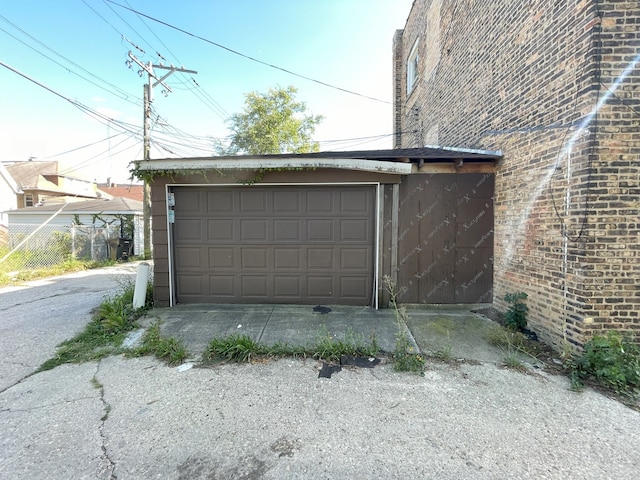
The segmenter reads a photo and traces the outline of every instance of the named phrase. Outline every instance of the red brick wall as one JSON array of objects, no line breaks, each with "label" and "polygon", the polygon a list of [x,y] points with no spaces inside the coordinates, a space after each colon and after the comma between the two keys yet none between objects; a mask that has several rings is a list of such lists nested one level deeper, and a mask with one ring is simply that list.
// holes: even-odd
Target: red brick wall
[{"label": "red brick wall", "polygon": [[[640,300],[639,219],[640,137],[638,119],[640,108],[639,67],[633,63],[640,51],[640,1],[603,0],[531,0],[525,3],[502,0],[477,0],[471,3],[451,0],[416,0],[403,33],[394,36],[395,121],[397,147],[411,147],[434,142],[444,146],[502,150],[505,158],[496,172],[494,298],[496,308],[505,310],[504,294],[521,290],[529,294],[530,324],[545,340],[558,346],[565,342],[581,346],[591,333],[610,328],[633,330],[640,328]],[[431,74],[419,76],[417,88],[406,97],[406,58],[417,37],[421,49],[420,62],[429,62],[429,49],[440,48],[438,65],[421,65],[420,71]],[[439,37],[435,43],[424,27],[430,12],[439,11]],[[631,65],[631,69],[616,89],[615,80]],[[599,102],[598,115],[591,115]]]}]

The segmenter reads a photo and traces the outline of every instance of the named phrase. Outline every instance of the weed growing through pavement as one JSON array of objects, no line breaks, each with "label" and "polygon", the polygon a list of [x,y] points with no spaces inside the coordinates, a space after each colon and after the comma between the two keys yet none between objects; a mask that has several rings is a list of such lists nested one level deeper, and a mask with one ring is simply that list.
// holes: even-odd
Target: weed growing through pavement
[{"label": "weed growing through pavement", "polygon": [[246,335],[232,335],[225,338],[215,338],[211,340],[204,354],[204,358],[209,360],[218,359],[240,363],[249,361],[257,355],[266,353],[265,348]]},{"label": "weed growing through pavement", "polygon": [[513,351],[508,351],[504,358],[503,363],[504,361],[504,366],[510,369],[518,371],[524,373],[528,372],[528,368],[526,366],[522,361],[517,353]]},{"label": "weed growing through pavement", "polygon": [[450,337],[450,333],[448,329],[446,331],[447,341],[445,345],[441,348],[433,353],[433,357],[434,357],[443,362],[453,362],[452,347],[452,343]]},{"label": "weed growing through pavement", "polygon": [[395,371],[407,371],[419,374],[424,376],[425,358],[416,351],[409,341],[406,334],[408,314],[405,307],[398,307],[397,300],[397,292],[394,284],[389,276],[385,275],[383,279],[385,287],[390,295],[390,306],[394,309],[395,313],[398,331],[396,335],[396,340],[395,347],[392,358]]},{"label": "weed growing through pavement", "polygon": [[119,291],[105,299],[95,311],[92,318],[83,331],[58,346],[54,357],[46,361],[39,367],[38,371],[45,371],[66,363],[79,363],[98,360],[107,356],[121,353],[125,350],[121,346],[128,332],[136,328],[138,319],[151,307],[151,287],[147,292],[147,300],[144,306],[138,309],[133,308],[132,303],[134,288],[134,283],[129,281],[121,283]]},{"label": "weed growing through pavement", "polygon": [[324,328],[321,330],[315,343],[308,348],[308,352],[312,357],[328,361],[338,361],[344,355],[359,357],[376,357],[379,353],[379,348],[375,336],[372,335],[370,343],[365,342],[361,336],[354,333],[352,329],[348,329],[343,340],[336,339]]},{"label": "weed growing through pavement", "polygon": [[487,341],[492,345],[500,348],[505,355],[504,362],[505,366],[521,371],[526,370],[526,366],[521,362],[520,355],[524,355],[529,357],[538,362],[542,362],[539,358],[541,352],[539,343],[530,340],[523,333],[507,328],[499,326],[495,326],[489,330]]},{"label": "weed growing through pavement", "polygon": [[156,322],[148,328],[143,337],[143,344],[129,353],[134,356],[153,355],[171,365],[177,365],[182,363],[187,359],[189,354],[187,349],[182,341],[174,338],[163,338],[160,333],[160,323]]},{"label": "weed growing through pavement", "polygon": [[258,343],[246,335],[234,335],[224,338],[215,338],[211,340],[203,355],[203,361],[228,361],[241,363],[249,362],[258,357],[276,358],[291,357],[313,358],[329,362],[339,362],[342,356],[349,356],[370,358],[378,355],[381,352],[373,335],[369,344],[351,331],[348,331],[344,340],[334,339],[324,327],[318,334],[316,341],[306,346],[297,346],[284,343],[277,343],[271,346]]}]

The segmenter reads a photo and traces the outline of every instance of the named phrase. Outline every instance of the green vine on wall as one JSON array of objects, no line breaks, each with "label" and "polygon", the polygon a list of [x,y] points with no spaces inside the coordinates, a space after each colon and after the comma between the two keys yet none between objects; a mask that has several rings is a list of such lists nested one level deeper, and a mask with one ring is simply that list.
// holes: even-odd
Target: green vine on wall
[{"label": "green vine on wall", "polygon": [[[132,174],[131,179],[137,178],[148,183],[153,183],[157,177],[168,177],[175,182],[175,176],[193,176],[202,175],[208,183],[207,173],[212,171],[222,177],[228,177],[241,184],[246,185],[251,185],[261,182],[267,172],[298,171],[315,171],[316,167],[287,167],[259,168],[255,171],[255,175],[249,179],[243,179],[238,177],[229,171],[225,171],[218,169],[164,169],[142,170],[137,167],[131,171]],[[253,169],[237,169],[241,171],[247,171]]]}]

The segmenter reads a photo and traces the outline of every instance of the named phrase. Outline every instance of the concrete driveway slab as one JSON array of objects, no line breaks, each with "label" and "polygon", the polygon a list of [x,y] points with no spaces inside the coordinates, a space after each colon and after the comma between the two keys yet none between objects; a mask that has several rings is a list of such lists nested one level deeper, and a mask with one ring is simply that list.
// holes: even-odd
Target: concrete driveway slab
[{"label": "concrete driveway slab", "polygon": [[103,456],[101,430],[101,419],[105,413],[99,390],[90,382],[96,371],[96,363],[80,365],[66,365],[33,376],[0,394],[0,478],[26,479],[77,478],[106,478],[103,474],[108,468]]},{"label": "concrete driveway slab", "polygon": [[105,296],[116,290],[125,282],[134,279],[137,263],[129,263],[106,268],[84,271],[65,275],[27,282],[21,285],[0,288],[0,351],[3,357],[0,367],[0,391],[12,385],[26,375],[33,373],[42,363],[53,356],[57,345],[82,330],[91,318],[91,310],[97,306]]}]

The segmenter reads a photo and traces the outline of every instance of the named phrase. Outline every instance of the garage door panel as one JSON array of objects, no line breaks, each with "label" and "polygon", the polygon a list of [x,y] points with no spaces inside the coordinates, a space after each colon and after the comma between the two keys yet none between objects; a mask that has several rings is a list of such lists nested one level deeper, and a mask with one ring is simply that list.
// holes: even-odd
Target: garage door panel
[{"label": "garage door panel", "polygon": [[354,270],[367,271],[369,260],[372,254],[371,248],[364,247],[362,248],[340,248],[340,269],[344,271],[345,270],[353,271]]},{"label": "garage door panel", "polygon": [[334,257],[334,249],[332,248],[308,247],[306,256],[307,260],[307,270],[331,270],[335,268]]},{"label": "garage door panel", "polygon": [[371,229],[370,222],[365,219],[350,219],[346,220],[340,220],[340,229],[339,242],[351,242],[368,243],[371,239]]},{"label": "garage door panel", "polygon": [[[174,225],[174,257],[177,303],[288,303],[311,304],[324,303],[366,305],[370,302],[373,286],[375,207],[375,186],[292,187],[286,186],[268,186],[234,187],[175,187],[176,205],[176,221]],[[186,194],[191,202],[189,214],[179,208]]]},{"label": "garage door panel", "polygon": [[197,218],[192,219],[190,218],[184,218],[177,222],[176,223],[176,240],[186,243],[189,242],[198,243],[202,242],[202,221]]},{"label": "garage door panel", "polygon": [[368,276],[343,276],[340,280],[340,297],[346,298],[366,300],[370,293],[369,288]]},{"label": "garage door panel", "polygon": [[308,286],[307,294],[309,298],[319,299],[320,298],[333,298],[335,289],[334,284],[335,278],[330,275],[321,276],[311,275],[307,279],[307,288]]},{"label": "garage door panel", "polygon": [[175,211],[181,214],[192,215],[199,215],[205,211],[202,204],[202,192],[195,190],[191,190],[193,191],[188,191],[181,195],[180,202],[180,206],[176,205]]},{"label": "garage door panel", "polygon": [[289,248],[275,248],[273,253],[274,257],[274,268],[276,271],[281,270],[300,270],[302,265],[301,263],[302,253],[300,247],[293,247]]},{"label": "garage door panel", "polygon": [[212,298],[229,298],[234,296],[236,289],[236,276],[231,274],[229,275],[209,275],[209,296]]},{"label": "garage door panel", "polygon": [[208,264],[210,269],[236,269],[237,267],[236,253],[234,247],[209,247],[208,252],[208,258],[209,260]]},{"label": "garage door panel", "polygon": [[190,247],[185,246],[176,248],[176,268],[183,270],[198,269],[202,266],[203,262],[202,253],[202,249],[196,246]]},{"label": "garage door panel", "polygon": [[307,241],[312,242],[334,243],[334,219],[308,219],[306,223]]},{"label": "garage door panel", "polygon": [[246,297],[257,297],[266,298],[268,295],[268,275],[242,275],[240,278],[241,289],[240,294]]},{"label": "garage door panel", "polygon": [[284,216],[295,215],[299,216],[302,212],[302,208],[303,204],[302,191],[273,191],[273,213]]},{"label": "garage door panel", "polygon": [[323,215],[334,213],[334,206],[333,191],[330,189],[313,189],[306,192],[306,211],[307,215],[314,215],[318,214]]},{"label": "garage door panel", "polygon": [[235,228],[235,223],[234,219],[209,219],[207,222],[207,242],[226,242],[233,243],[236,241]]},{"label": "garage door panel", "polygon": [[289,299],[300,299],[302,296],[300,277],[296,275],[295,276],[289,275],[274,275],[274,297],[282,299],[284,298]]},{"label": "garage door panel", "polygon": [[244,189],[239,192],[240,198],[240,214],[245,214],[267,213],[267,192],[263,190],[248,189]]},{"label": "garage door panel", "polygon": [[241,268],[245,270],[257,269],[266,270],[268,266],[268,250],[266,247],[256,248],[245,248],[241,248]]},{"label": "garage door panel", "polygon": [[207,200],[207,212],[232,212],[236,211],[233,191],[229,189],[222,189],[218,190],[211,190],[206,192]]},{"label": "garage door panel", "polygon": [[275,219],[273,222],[273,238],[274,242],[293,242],[298,243],[302,242],[301,228],[301,220],[297,219]]},{"label": "garage door panel", "polygon": [[240,235],[239,242],[243,243],[254,242],[265,242],[269,241],[267,220],[263,219],[242,219],[240,222]]},{"label": "garage door panel", "polygon": [[203,278],[201,275],[189,274],[183,274],[178,276],[177,287],[178,292],[182,295],[186,295],[198,297],[202,297],[205,290],[203,282]]},{"label": "garage door panel", "polygon": [[344,215],[354,214],[359,215],[365,214],[369,211],[371,199],[370,200],[369,192],[364,190],[359,191],[355,190],[349,191],[340,191],[340,211]]}]

